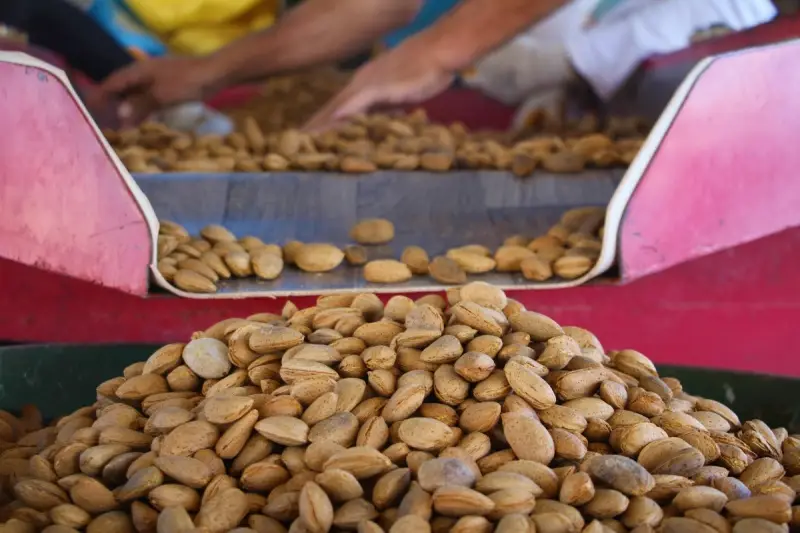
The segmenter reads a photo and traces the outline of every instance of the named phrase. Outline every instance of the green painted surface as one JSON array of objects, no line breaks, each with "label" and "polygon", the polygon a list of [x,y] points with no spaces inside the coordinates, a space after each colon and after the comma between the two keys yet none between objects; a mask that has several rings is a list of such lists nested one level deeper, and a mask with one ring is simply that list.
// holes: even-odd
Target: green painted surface
[{"label": "green painted surface", "polygon": [[[159,346],[149,345],[35,345],[27,346],[0,347],[0,408],[15,412],[26,402],[38,405],[47,419],[66,414],[79,407],[93,402],[95,398],[95,387],[104,380],[120,375],[125,366],[145,359]],[[685,390],[693,394],[715,399],[730,405],[743,419],[760,418],[774,427],[784,426],[791,432],[800,432],[800,398],[797,379],[688,368],[660,367],[661,376],[673,376],[681,380]]]},{"label": "green painted surface", "polygon": [[134,362],[146,359],[158,347],[143,345],[32,345],[0,348],[0,408],[15,412],[25,403],[33,403],[39,407],[47,420],[66,414],[79,407],[91,404],[96,398],[95,387],[103,381],[120,375],[124,367]]}]

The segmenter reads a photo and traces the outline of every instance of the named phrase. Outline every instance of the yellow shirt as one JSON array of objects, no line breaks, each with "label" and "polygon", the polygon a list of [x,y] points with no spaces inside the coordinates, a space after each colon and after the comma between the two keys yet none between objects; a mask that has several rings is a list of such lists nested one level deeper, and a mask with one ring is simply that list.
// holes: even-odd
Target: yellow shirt
[{"label": "yellow shirt", "polygon": [[283,2],[278,0],[125,0],[127,5],[148,28],[160,36],[167,45],[175,52],[194,55],[204,55],[210,53],[248,33],[266,28],[273,24],[282,10]]}]

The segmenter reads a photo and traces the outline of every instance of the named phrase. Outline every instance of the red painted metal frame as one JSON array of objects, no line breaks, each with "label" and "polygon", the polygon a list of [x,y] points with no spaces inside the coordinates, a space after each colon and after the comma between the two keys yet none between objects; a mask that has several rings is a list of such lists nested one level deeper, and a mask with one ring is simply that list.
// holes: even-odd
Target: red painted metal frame
[{"label": "red painted metal frame", "polygon": [[[639,349],[660,363],[800,376],[800,362],[790,344],[800,320],[800,276],[796,265],[800,264],[800,230],[794,229],[696,260],[623,286],[599,285],[563,290],[510,293],[530,308],[548,314],[563,324],[578,324],[595,332],[608,349],[631,347]],[[4,287],[0,309],[0,337],[35,342],[166,342],[186,339],[190,333],[223,318],[265,311],[278,312],[285,301],[264,299],[201,301],[154,295],[144,299],[0,259],[0,280],[14,280]],[[312,305],[313,298],[296,298],[298,305]]]},{"label": "red painted metal frame", "polygon": [[645,70],[662,68],[668,65],[679,63],[690,63],[697,62],[707,57],[741,49],[769,44],[800,37],[800,15],[795,14],[776,18],[772,21],[744,31],[729,34],[697,43],[685,49],[669,54],[654,56],[646,61],[642,66]]}]

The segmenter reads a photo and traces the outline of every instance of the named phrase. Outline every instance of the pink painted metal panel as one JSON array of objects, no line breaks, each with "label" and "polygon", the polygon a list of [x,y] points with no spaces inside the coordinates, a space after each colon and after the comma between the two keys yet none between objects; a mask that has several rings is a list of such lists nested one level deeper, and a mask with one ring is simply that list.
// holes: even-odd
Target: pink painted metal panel
[{"label": "pink painted metal panel", "polygon": [[765,236],[800,224],[800,180],[796,177],[800,164],[800,151],[796,146],[800,128],[800,41],[723,56],[713,61],[699,77],[648,165],[627,207],[621,227],[619,264],[625,281],[663,270],[673,265]]},{"label": "pink painted metal panel", "polygon": [[148,269],[152,248],[147,222],[118,170],[98,140],[94,130],[60,79],[38,68],[0,62],[0,129],[3,133],[0,143],[0,257],[139,295],[146,295],[148,288]]}]

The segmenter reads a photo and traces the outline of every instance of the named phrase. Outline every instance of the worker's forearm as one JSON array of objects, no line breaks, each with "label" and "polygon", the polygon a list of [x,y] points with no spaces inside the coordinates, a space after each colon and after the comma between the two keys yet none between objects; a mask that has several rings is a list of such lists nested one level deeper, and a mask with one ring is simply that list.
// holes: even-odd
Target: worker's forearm
[{"label": "worker's forearm", "polygon": [[368,49],[384,34],[407,23],[415,16],[423,0],[308,0],[289,12],[272,28],[239,40],[215,54],[211,60],[227,85],[251,81],[281,72],[305,68],[344,59]]},{"label": "worker's forearm", "polygon": [[458,7],[430,28],[413,38],[421,48],[429,50],[445,69],[453,72],[466,68],[528,27],[544,18],[567,2],[567,0],[464,0]]}]

